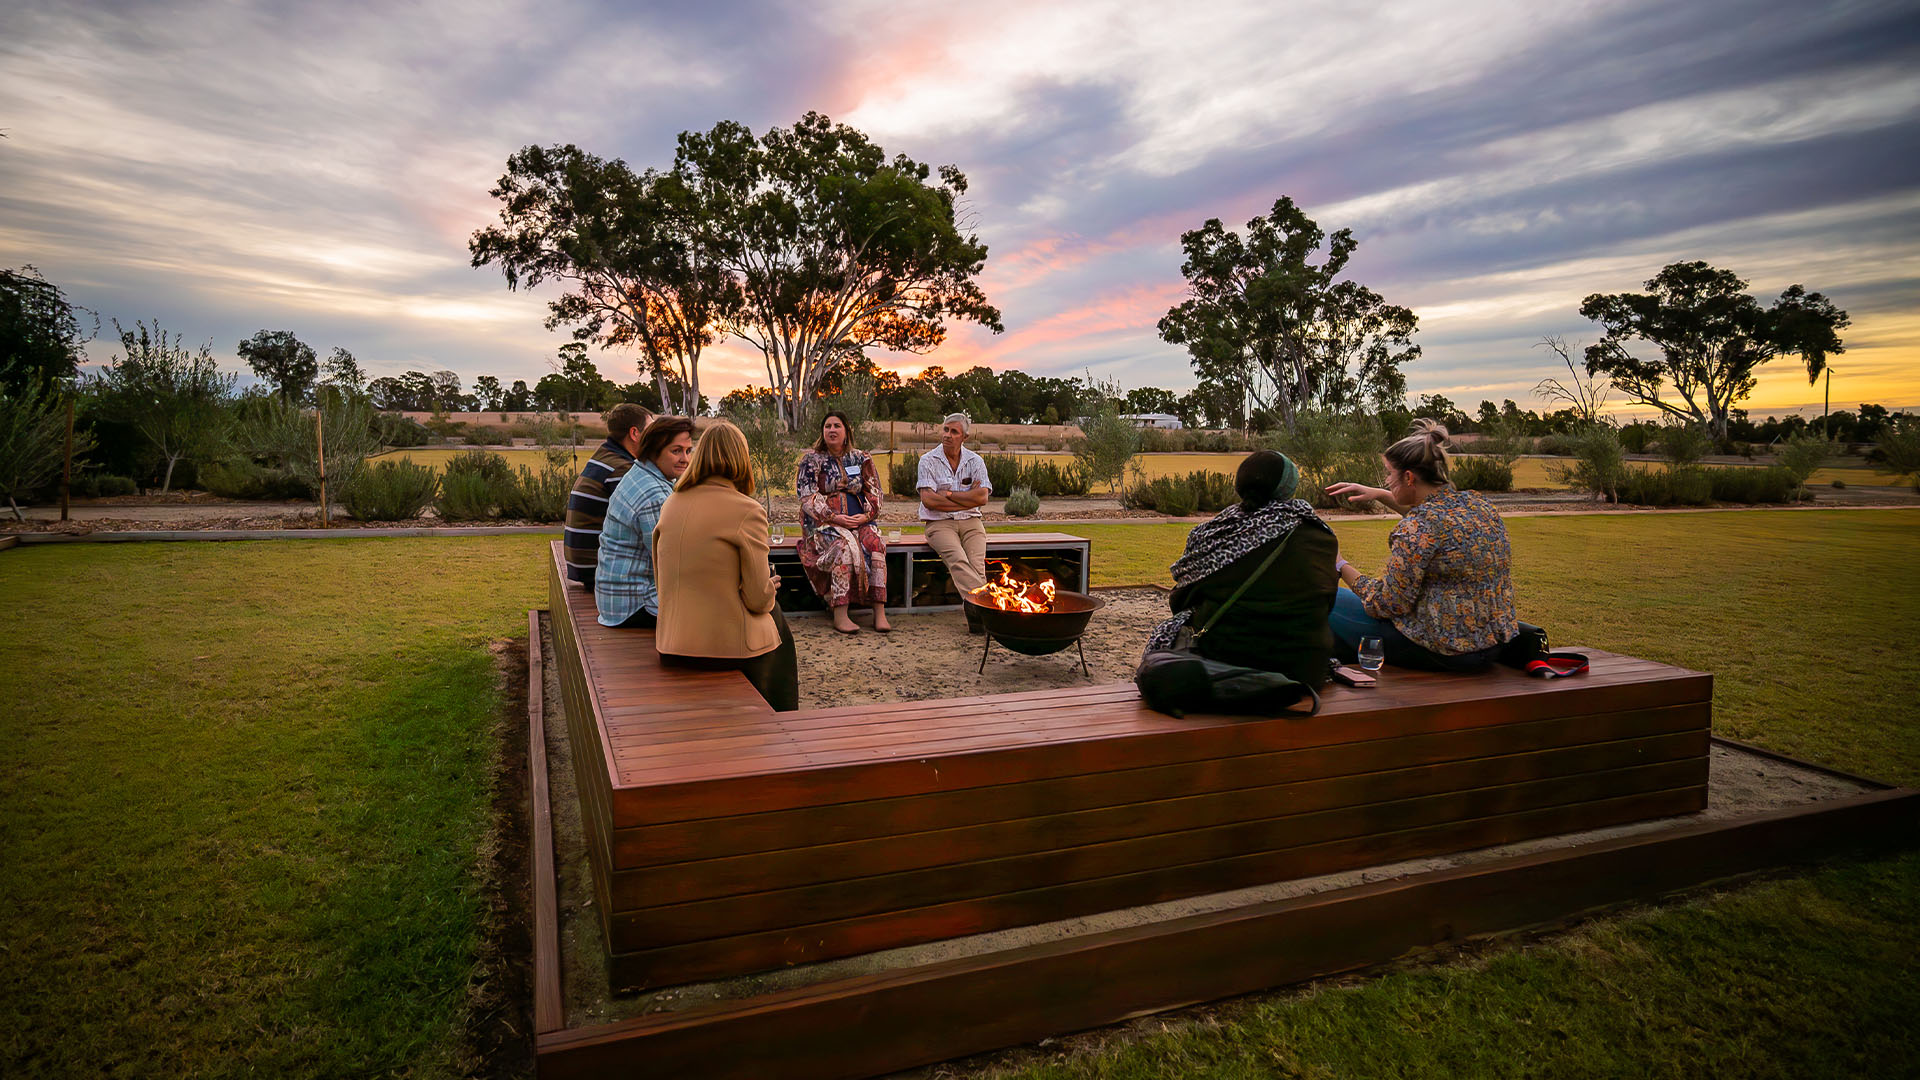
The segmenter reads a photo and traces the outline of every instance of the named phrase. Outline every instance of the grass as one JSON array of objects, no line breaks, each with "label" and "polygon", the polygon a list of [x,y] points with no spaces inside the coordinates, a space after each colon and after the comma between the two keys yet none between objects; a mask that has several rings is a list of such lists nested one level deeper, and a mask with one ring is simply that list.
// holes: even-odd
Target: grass
[{"label": "grass", "polygon": [[[1920,568],[1910,555],[1920,510],[1854,511],[1777,510],[1668,515],[1511,518],[1515,588],[1522,618],[1548,628],[1556,645],[1598,647],[1715,673],[1716,733],[1882,779],[1920,785],[1920,729],[1911,722],[1912,696],[1920,683],[1920,658],[1910,646],[1920,639]],[[1094,584],[1172,583],[1166,568],[1182,549],[1189,525],[1073,525],[1065,530],[1093,540]],[[1366,571],[1383,565],[1390,521],[1336,520],[1343,553]],[[1870,606],[1860,602],[1863,587],[1874,597]]]},{"label": "grass", "polygon": [[[0,553],[0,585],[15,618],[0,642],[0,670],[13,675],[0,699],[0,900],[10,914],[0,958],[0,1075],[457,1075],[471,1068],[459,1038],[483,920],[475,866],[485,840],[488,760],[499,702],[487,642],[522,632],[525,609],[543,604],[544,536],[191,544],[33,546]],[[1920,861],[1908,856],[1740,890],[1705,902],[1601,921],[1545,944],[1254,1003],[1220,1027],[1199,1026],[1027,1076],[1847,1074],[1914,1069],[1912,957],[1920,953]],[[1908,716],[1920,673],[1920,574],[1909,554],[1920,510],[1517,519],[1511,522],[1521,611],[1564,643],[1617,649],[1715,672],[1717,731],[1903,784],[1920,783],[1920,738]],[[1074,526],[1094,542],[1097,585],[1164,581],[1187,525]],[[1341,521],[1342,548],[1365,568],[1381,563],[1388,521]]]},{"label": "grass", "polygon": [[0,557],[0,586],[15,620],[0,642],[0,670],[12,674],[1,710],[0,897],[9,921],[0,969],[0,1075],[335,1076],[403,1071],[427,1077],[465,1072],[458,1035],[481,923],[475,856],[486,830],[487,770],[499,700],[487,640],[524,632],[526,609],[543,603],[541,538],[463,540],[25,547]]},{"label": "grass", "polygon": [[1236,1003],[1212,1021],[1164,1024],[1165,1032],[1093,1053],[1000,1073],[1025,1080],[1301,1077],[1835,1077],[1910,1076],[1920,1065],[1920,1042],[1911,1019],[1920,1005],[1920,981],[1912,977],[1911,961],[1920,944],[1920,854],[1751,886],[1700,902],[1595,922],[1532,947],[1504,947],[1465,961],[1405,969],[1362,981],[1347,980]]}]

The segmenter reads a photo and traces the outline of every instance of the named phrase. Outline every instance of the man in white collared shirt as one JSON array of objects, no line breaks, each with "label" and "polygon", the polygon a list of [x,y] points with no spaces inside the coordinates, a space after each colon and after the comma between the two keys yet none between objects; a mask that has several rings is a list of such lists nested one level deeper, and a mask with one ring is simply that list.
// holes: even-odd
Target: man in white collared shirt
[{"label": "man in white collared shirt", "polygon": [[[928,545],[941,557],[957,587],[965,593],[985,584],[986,537],[981,508],[989,499],[991,487],[983,460],[964,445],[972,425],[965,413],[948,414],[942,425],[941,445],[921,456],[918,469],[919,519],[924,522]],[[971,608],[967,608],[970,630],[979,631]]]}]

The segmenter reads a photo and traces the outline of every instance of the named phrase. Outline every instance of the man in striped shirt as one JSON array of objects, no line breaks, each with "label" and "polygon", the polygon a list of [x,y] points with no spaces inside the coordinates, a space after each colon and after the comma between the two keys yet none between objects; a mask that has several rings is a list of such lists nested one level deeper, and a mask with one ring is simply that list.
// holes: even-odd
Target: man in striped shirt
[{"label": "man in striped shirt", "polygon": [[638,445],[643,431],[652,418],[648,410],[637,404],[626,402],[615,406],[603,416],[609,432],[609,438],[595,451],[572,488],[565,515],[563,548],[567,564],[569,580],[589,591],[593,590],[599,540],[608,502],[622,478],[635,462]]}]

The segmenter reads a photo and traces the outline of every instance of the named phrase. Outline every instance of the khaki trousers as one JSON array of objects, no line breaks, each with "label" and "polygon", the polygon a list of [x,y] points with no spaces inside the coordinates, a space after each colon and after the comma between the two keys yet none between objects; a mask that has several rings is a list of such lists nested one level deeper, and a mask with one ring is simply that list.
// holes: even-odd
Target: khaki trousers
[{"label": "khaki trousers", "polygon": [[940,519],[927,522],[925,528],[927,543],[941,558],[948,569],[954,583],[961,592],[969,592],[985,584],[987,537],[982,520],[976,517],[957,519]]}]

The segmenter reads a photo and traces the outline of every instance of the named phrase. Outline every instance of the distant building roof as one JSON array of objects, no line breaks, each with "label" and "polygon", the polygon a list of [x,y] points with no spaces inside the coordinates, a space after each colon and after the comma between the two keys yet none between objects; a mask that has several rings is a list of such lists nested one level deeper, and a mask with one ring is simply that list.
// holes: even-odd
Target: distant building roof
[{"label": "distant building roof", "polygon": [[1162,413],[1145,413],[1141,414],[1126,414],[1121,418],[1133,422],[1140,426],[1151,427],[1182,428],[1183,424],[1176,415]]}]

